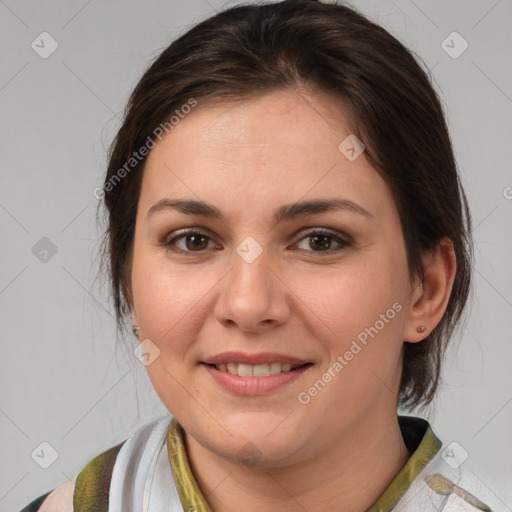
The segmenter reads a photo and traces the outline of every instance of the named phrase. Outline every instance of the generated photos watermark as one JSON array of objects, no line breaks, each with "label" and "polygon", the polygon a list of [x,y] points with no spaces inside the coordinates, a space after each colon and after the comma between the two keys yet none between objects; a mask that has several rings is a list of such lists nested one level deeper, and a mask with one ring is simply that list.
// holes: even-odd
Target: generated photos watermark
[{"label": "generated photos watermark", "polygon": [[299,403],[306,405],[324,389],[328,383],[332,381],[369,343],[369,336],[372,340],[403,308],[402,304],[396,302],[383,314],[381,314],[378,320],[373,325],[362,330],[352,342],[348,350],[338,356],[334,362],[319,379],[318,379],[305,391],[301,391],[298,395],[298,399]]},{"label": "generated photos watermark", "polygon": [[131,157],[126,161],[124,165],[120,168],[104,183],[102,187],[96,187],[93,191],[94,197],[99,200],[103,199],[107,193],[112,191],[118,183],[145,158],[156,145],[155,139],[161,141],[164,134],[170,133],[172,129],[178,125],[179,123],[198,103],[195,98],[189,98],[187,102],[180,107],[180,109],[175,109],[174,114],[166,121],[160,124],[152,133],[153,137],[151,135],[147,137],[146,141],[138,150],[133,152]]}]

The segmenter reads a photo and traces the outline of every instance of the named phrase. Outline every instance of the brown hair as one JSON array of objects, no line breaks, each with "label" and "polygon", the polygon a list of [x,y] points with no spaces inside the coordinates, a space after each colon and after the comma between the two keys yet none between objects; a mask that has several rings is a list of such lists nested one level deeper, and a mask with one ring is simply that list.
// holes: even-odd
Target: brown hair
[{"label": "brown hair", "polygon": [[340,98],[353,114],[354,133],[366,144],[366,155],[391,189],[401,218],[411,280],[423,277],[421,253],[435,248],[443,236],[452,239],[457,263],[455,280],[445,314],[433,331],[420,343],[404,343],[402,376],[399,400],[403,406],[424,406],[431,402],[439,383],[441,365],[446,346],[461,319],[470,289],[472,258],[471,220],[466,198],[459,179],[449,134],[439,99],[426,73],[413,56],[397,39],[352,8],[310,0],[286,1],[235,6],[199,23],[173,42],[151,64],[133,91],[127,105],[123,123],[111,145],[103,193],[108,216],[102,253],[102,266],[107,264],[119,335],[124,326],[131,302],[130,279],[134,228],[145,158],[133,159],[133,154],[153,142],[160,126],[170,129],[170,118],[192,99],[200,103],[214,98],[241,99],[277,88],[304,88],[329,92]]}]

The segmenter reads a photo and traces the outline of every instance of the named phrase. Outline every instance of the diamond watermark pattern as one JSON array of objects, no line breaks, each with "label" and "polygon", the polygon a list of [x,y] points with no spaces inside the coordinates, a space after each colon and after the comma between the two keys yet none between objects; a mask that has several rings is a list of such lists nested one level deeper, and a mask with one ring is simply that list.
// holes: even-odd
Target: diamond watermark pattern
[{"label": "diamond watermark pattern", "polygon": [[252,443],[248,442],[237,452],[237,457],[246,467],[251,467],[261,459],[262,455],[258,448]]},{"label": "diamond watermark pattern", "polygon": [[456,59],[462,55],[466,51],[469,46],[468,42],[461,36],[462,35],[455,31],[450,34],[442,41],[441,46],[444,51],[453,59]]},{"label": "diamond watermark pattern", "polygon": [[343,140],[338,147],[339,151],[350,161],[356,160],[365,150],[365,146],[361,140],[354,134],[351,134]]},{"label": "diamond watermark pattern", "polygon": [[138,345],[133,352],[135,356],[140,362],[146,366],[148,366],[154,362],[160,355],[160,350],[150,339],[146,339]]},{"label": "diamond watermark pattern", "polygon": [[43,441],[32,451],[31,456],[32,458],[41,468],[46,469],[52,465],[59,456],[57,451],[53,447],[49,442]]},{"label": "diamond watermark pattern", "polygon": [[50,57],[57,49],[59,45],[57,41],[47,32],[43,31],[32,41],[31,46],[32,48],[41,58],[46,59]]},{"label": "diamond watermark pattern", "polygon": [[466,461],[469,455],[467,451],[457,442],[452,442],[445,448],[441,454],[441,456],[443,459],[451,468],[456,469]]},{"label": "diamond watermark pattern", "polygon": [[32,252],[42,263],[46,263],[50,261],[57,252],[58,250],[57,246],[47,237],[42,237],[32,248]]},{"label": "diamond watermark pattern", "polygon": [[252,263],[262,254],[263,250],[262,246],[252,237],[248,236],[237,246],[236,251],[247,263]]}]

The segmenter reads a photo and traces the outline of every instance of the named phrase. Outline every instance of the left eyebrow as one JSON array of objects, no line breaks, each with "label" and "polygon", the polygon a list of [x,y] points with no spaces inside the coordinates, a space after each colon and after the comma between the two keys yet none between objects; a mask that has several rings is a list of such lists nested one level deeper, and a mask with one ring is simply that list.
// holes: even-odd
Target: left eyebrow
[{"label": "left eyebrow", "polygon": [[[340,210],[351,211],[370,218],[375,218],[372,214],[355,202],[341,198],[329,198],[304,201],[284,205],[275,210],[273,216],[274,223],[277,224],[284,221],[288,221],[305,216]],[[224,216],[220,210],[212,205],[202,201],[163,198],[149,208],[147,215],[148,218],[157,212],[168,209],[175,209],[182,213],[190,215],[196,215],[224,220]]]}]

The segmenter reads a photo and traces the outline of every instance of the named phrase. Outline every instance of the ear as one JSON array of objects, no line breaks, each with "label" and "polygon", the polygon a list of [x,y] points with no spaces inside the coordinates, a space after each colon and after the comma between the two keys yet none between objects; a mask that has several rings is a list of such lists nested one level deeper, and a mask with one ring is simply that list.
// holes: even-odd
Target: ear
[{"label": "ear", "polygon": [[[446,309],[454,282],[457,264],[452,241],[446,237],[441,240],[436,248],[423,255],[424,275],[423,282],[417,282],[413,287],[410,298],[408,316],[404,327],[403,340],[412,343],[420,342],[428,336],[440,321]],[[423,325],[428,329],[424,332],[418,332],[417,328]]]}]

